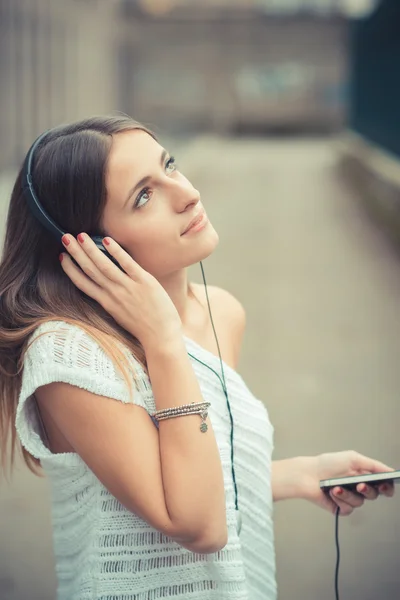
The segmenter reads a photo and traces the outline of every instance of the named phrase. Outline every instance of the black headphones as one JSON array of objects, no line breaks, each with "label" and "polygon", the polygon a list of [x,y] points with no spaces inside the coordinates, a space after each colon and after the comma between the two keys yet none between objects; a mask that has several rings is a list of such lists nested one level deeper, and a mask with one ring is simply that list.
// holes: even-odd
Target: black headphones
[{"label": "black headphones", "polygon": [[[22,188],[26,198],[28,207],[35,218],[61,243],[61,239],[67,232],[63,231],[46,212],[40,203],[33,186],[32,177],[32,165],[34,153],[39,144],[47,135],[50,132],[48,131],[39,136],[28,151],[23,167],[23,179]],[[120,266],[111,254],[108,253],[102,242],[104,236],[97,236],[90,236],[97,248],[101,251],[115,264],[120,268]]]}]

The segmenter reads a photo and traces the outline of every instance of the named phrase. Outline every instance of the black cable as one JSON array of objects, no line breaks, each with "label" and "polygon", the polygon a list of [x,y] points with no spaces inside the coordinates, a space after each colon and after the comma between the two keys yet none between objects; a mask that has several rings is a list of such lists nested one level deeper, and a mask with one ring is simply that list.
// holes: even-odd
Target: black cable
[{"label": "black cable", "polygon": [[222,386],[226,400],[230,420],[231,430],[230,435],[231,457],[231,469],[235,498],[235,509],[239,511],[238,504],[238,493],[235,473],[234,460],[234,447],[233,443],[234,431],[234,422],[229,400],[225,377],[225,375],[221,353],[217,335],[212,315],[205,276],[204,270],[201,260],[200,264],[204,285],[209,314],[213,331],[216,342],[221,368],[221,373],[223,382]]},{"label": "black cable", "polygon": [[338,506],[336,510],[335,517],[335,533],[336,553],[336,557],[335,580],[335,596],[336,600],[339,600],[339,573],[340,557],[339,534],[339,519],[340,507]]},{"label": "black cable", "polygon": [[223,381],[226,388],[224,369],[218,340],[212,315],[209,299],[207,284],[206,282],[204,270],[202,263],[201,261],[200,264],[205,291],[208,308],[209,314],[214,335],[217,347],[219,357],[221,365],[221,370]]}]

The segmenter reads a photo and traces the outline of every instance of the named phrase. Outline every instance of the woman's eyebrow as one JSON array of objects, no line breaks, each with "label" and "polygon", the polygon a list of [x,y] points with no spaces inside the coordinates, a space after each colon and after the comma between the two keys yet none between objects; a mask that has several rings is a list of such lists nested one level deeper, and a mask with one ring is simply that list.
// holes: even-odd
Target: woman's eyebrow
[{"label": "woman's eyebrow", "polygon": [[[126,204],[127,204],[131,197],[137,189],[147,184],[151,178],[151,176],[145,176],[131,188],[124,203],[123,208],[125,208]],[[163,165],[165,161],[166,156],[168,155],[168,151],[165,149],[163,149],[160,159],[160,164]]]}]

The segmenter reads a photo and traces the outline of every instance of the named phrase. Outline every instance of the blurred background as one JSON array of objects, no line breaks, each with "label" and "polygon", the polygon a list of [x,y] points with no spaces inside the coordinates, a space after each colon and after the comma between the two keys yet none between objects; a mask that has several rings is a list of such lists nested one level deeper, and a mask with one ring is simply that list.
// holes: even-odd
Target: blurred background
[{"label": "blurred background", "polygon": [[[30,144],[46,128],[93,114],[124,112],[152,127],[176,157],[181,169],[202,192],[202,199],[222,241],[217,252],[205,262],[208,282],[227,288],[239,298],[247,310],[248,326],[239,370],[257,396],[265,401],[275,428],[275,459],[353,448],[400,469],[400,367],[400,260],[398,250],[400,223],[400,2],[391,0],[0,0],[0,236],[3,232],[11,184]],[[54,600],[56,587],[52,552],[49,491],[46,480],[34,477],[20,464],[10,484],[0,479],[0,600]],[[340,587],[342,600],[400,599],[400,497],[372,502],[340,523],[341,562]],[[294,501],[275,505],[277,572],[280,600],[333,598],[335,555],[333,517],[304,502]],[[199,280],[198,268],[193,267],[193,278]]]}]

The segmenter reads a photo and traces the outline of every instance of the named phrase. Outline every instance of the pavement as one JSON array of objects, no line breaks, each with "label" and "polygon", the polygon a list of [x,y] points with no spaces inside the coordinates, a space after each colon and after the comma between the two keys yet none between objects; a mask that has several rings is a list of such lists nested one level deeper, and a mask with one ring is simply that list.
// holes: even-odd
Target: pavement
[{"label": "pavement", "polygon": [[[400,376],[399,362],[400,340],[400,257],[382,229],[371,219],[360,200],[344,183],[336,168],[336,157],[330,139],[222,139],[211,136],[194,139],[176,160],[200,190],[209,215],[220,235],[219,249],[204,264],[208,282],[228,289],[240,299],[247,311],[247,329],[239,371],[255,394],[265,402],[275,429],[275,459],[298,455],[314,455],[321,452],[354,449],[399,468]],[[55,600],[54,566],[52,557],[49,492],[46,480],[37,479],[20,466],[11,485],[0,482],[0,600]],[[341,566],[340,571],[340,590],[343,600],[399,599],[400,497],[371,502],[340,523]],[[333,516],[303,501],[286,501],[275,505],[275,525],[279,600],[317,600],[333,598],[335,555]],[[191,268],[194,280],[201,281],[198,266]]]}]

